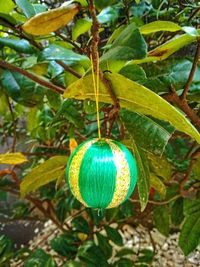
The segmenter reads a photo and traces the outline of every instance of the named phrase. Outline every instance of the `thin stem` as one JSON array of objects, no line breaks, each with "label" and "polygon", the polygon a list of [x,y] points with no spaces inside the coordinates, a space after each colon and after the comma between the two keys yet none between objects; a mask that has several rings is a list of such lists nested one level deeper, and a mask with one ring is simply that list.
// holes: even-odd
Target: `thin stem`
[{"label": "thin stem", "polygon": [[25,76],[39,84],[51,90],[60,94],[61,94],[65,91],[62,88],[55,85],[45,80],[40,78],[29,72],[14,65],[2,60],[0,60],[0,67],[19,73]]},{"label": "thin stem", "polygon": [[185,191],[184,189],[185,185],[187,182],[189,178],[192,173],[193,168],[196,161],[200,156],[200,149],[197,149],[191,156],[191,160],[187,171],[185,175],[180,184],[180,191],[181,195],[183,195],[184,196],[186,192]]},{"label": "thin stem", "polygon": [[75,49],[76,47],[76,50],[80,52],[82,55],[84,51],[83,50],[78,44],[74,42],[70,39],[68,38],[64,35],[60,33],[59,32],[58,30],[56,33],[56,35],[62,39],[62,40],[67,42],[74,46]]},{"label": "thin stem", "polygon": [[198,61],[200,56],[200,38],[197,44],[197,47],[193,63],[188,79],[186,83],[183,91],[180,97],[182,100],[186,99],[187,92],[189,91],[189,88],[193,80],[195,73],[196,70],[198,65]]},{"label": "thin stem", "polygon": [[17,135],[16,131],[17,127],[17,122],[15,118],[15,116],[12,105],[11,104],[9,98],[9,97],[6,93],[6,97],[9,108],[11,115],[13,123],[13,137],[12,150],[10,151],[15,152],[16,143],[17,139]]},{"label": "thin stem", "polygon": [[58,64],[62,67],[65,69],[63,70],[65,70],[73,75],[78,78],[81,78],[83,76],[81,75],[70,67],[60,60],[55,60],[57,64]]},{"label": "thin stem", "polygon": [[100,78],[104,84],[107,89],[108,93],[110,94],[111,98],[113,101],[114,106],[117,111],[119,108],[119,100],[118,100],[116,95],[114,91],[113,90],[112,85],[109,80],[106,79],[103,73],[100,73]]},{"label": "thin stem", "polygon": [[[164,201],[157,201],[149,200],[148,202],[149,204],[160,205],[164,205],[168,204],[177,199],[181,197],[181,194],[179,194],[175,196],[168,200]],[[130,202],[135,203],[140,203],[140,200],[138,199],[133,199],[129,198]]]}]

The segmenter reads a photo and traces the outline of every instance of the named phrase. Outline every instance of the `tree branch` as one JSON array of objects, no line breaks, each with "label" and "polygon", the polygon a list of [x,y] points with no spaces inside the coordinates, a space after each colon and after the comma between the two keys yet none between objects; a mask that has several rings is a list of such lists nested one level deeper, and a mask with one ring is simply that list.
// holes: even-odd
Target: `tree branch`
[{"label": "tree branch", "polygon": [[187,116],[195,126],[197,126],[200,130],[200,119],[197,114],[196,114],[194,110],[192,110],[185,99],[184,100],[180,99],[180,98],[177,94],[175,90],[173,92],[163,95],[163,98],[169,102],[173,103],[179,107]]},{"label": "tree branch", "polygon": [[92,26],[91,30],[92,34],[92,40],[91,51],[92,55],[94,72],[98,75],[100,76],[100,78],[104,84],[108,91],[114,103],[114,112],[111,113],[115,114],[119,109],[119,102],[112,88],[112,86],[108,80],[104,77],[104,75],[101,70],[97,74],[99,60],[99,56],[98,47],[100,38],[99,33],[99,23],[97,19],[95,7],[94,2],[94,0],[89,0],[89,6],[90,14],[92,18]]},{"label": "tree branch", "polygon": [[97,71],[98,67],[99,57],[98,46],[100,38],[99,33],[99,27],[100,27],[99,23],[97,19],[95,6],[94,4],[94,0],[89,0],[89,9],[92,20],[92,25],[91,29],[92,37],[93,37],[92,39],[91,50],[93,62],[94,73],[98,75]]},{"label": "tree branch", "polygon": [[35,82],[51,90],[60,94],[61,94],[65,91],[62,88],[55,85],[49,82],[44,80],[29,72],[14,65],[9,63],[2,60],[0,60],[0,67],[19,73],[25,76]]},{"label": "tree branch", "polygon": [[197,45],[197,47],[193,63],[188,79],[184,87],[184,89],[180,97],[181,101],[182,100],[186,99],[187,92],[189,91],[189,88],[193,80],[197,66],[198,66],[198,62],[200,55],[200,40],[199,38]]},{"label": "tree branch", "polygon": [[185,175],[180,184],[180,192],[182,196],[185,196],[185,194],[187,191],[186,192],[184,188],[185,186],[185,185],[187,182],[189,178],[192,173],[193,168],[196,161],[200,156],[200,149],[197,149],[191,156],[191,160],[187,171]]},{"label": "tree branch", "polygon": [[78,78],[81,78],[83,76],[81,75],[70,67],[60,60],[55,60],[57,64],[58,64],[62,67],[65,69],[63,70],[65,70],[73,75]]},{"label": "tree branch", "polygon": [[[168,200],[162,201],[157,201],[149,200],[148,202],[149,204],[160,205],[165,205],[171,203],[171,202],[176,200],[177,199],[181,197],[181,195],[179,194],[173,197]],[[133,203],[140,203],[140,200],[138,199],[133,199],[129,198],[129,201]]]},{"label": "tree branch", "polygon": [[16,120],[15,115],[13,109],[13,108],[10,102],[9,97],[6,93],[5,95],[7,100],[8,105],[11,115],[13,123],[13,139],[12,148],[12,152],[15,152],[15,148],[17,139],[17,118]]}]

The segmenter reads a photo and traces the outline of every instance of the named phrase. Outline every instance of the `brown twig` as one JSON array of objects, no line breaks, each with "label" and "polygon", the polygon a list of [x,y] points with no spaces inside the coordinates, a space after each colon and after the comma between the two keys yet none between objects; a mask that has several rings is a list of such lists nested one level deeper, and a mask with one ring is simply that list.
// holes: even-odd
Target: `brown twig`
[{"label": "brown twig", "polygon": [[189,18],[188,21],[191,21],[200,11],[200,7],[197,7],[192,13]]},{"label": "brown twig", "polygon": [[13,108],[10,102],[9,98],[10,97],[6,94],[5,93],[8,105],[11,115],[13,123],[13,137],[12,148],[12,152],[15,152],[15,148],[17,139],[17,131],[16,133],[17,125],[17,120],[15,119],[15,115],[13,109]]},{"label": "brown twig", "polygon": [[[100,73],[100,78],[104,84],[107,89],[109,94],[110,94],[111,98],[113,101],[114,106],[114,110],[111,112],[114,114],[118,111],[120,106],[119,105],[119,101],[117,97],[116,96],[115,92],[113,90],[111,82],[105,78],[104,74],[101,71]],[[109,114],[111,115],[113,114]],[[111,117],[113,116],[109,116]]]},{"label": "brown twig", "polygon": [[[149,204],[160,205],[164,205],[168,204],[177,199],[181,197],[181,194],[179,194],[175,196],[168,200],[164,201],[157,201],[149,200],[148,202]],[[135,203],[140,203],[140,200],[138,199],[133,199],[129,198],[130,202]]]},{"label": "brown twig", "polygon": [[93,63],[94,73],[98,75],[97,70],[98,70],[99,56],[98,45],[100,40],[99,31],[99,27],[100,27],[99,23],[97,19],[95,6],[94,1],[95,0],[89,0],[89,9],[92,20],[92,25],[91,29],[92,37],[91,51]]},{"label": "brown twig", "polygon": [[95,6],[94,4],[94,0],[89,0],[89,7],[90,13],[92,20],[92,29],[91,27],[92,39],[91,50],[93,62],[94,73],[100,76],[100,78],[104,84],[108,91],[112,99],[114,104],[114,108],[110,117],[112,118],[114,114],[116,114],[119,109],[119,102],[112,88],[112,86],[110,82],[104,77],[104,75],[100,69],[99,72],[100,73],[97,73],[99,60],[99,54],[98,47],[100,39],[99,32],[99,23],[97,19]]},{"label": "brown twig", "polygon": [[163,98],[169,102],[173,103],[179,107],[187,116],[191,121],[191,122],[199,128],[200,128],[200,119],[193,109],[192,110],[185,99],[183,100],[177,95],[176,91],[173,90],[173,91],[167,94],[163,95]]},{"label": "brown twig", "polygon": [[184,87],[184,89],[180,97],[181,101],[182,100],[186,99],[187,92],[189,91],[189,88],[193,80],[193,78],[195,74],[196,69],[198,65],[198,61],[200,56],[200,40],[199,38],[197,45],[197,47],[193,63],[188,79]]},{"label": "brown twig", "polygon": [[0,170],[0,177],[2,177],[6,175],[11,175],[12,178],[14,182],[18,185],[20,184],[20,180],[18,178],[16,174],[13,170],[7,169],[2,169],[4,170]]},{"label": "brown twig", "polygon": [[76,50],[80,52],[82,55],[84,51],[77,43],[74,42],[70,39],[65,36],[58,31],[57,30],[56,35],[62,39],[62,40],[67,42],[74,46],[75,49],[76,47]]},{"label": "brown twig", "polygon": [[40,78],[29,72],[14,65],[2,60],[0,60],[0,67],[19,73],[23,75],[37,83],[51,90],[60,94],[62,94],[64,92],[63,88],[57,86],[45,80]]},{"label": "brown twig", "polygon": [[187,171],[185,175],[180,184],[180,191],[181,195],[185,196],[185,188],[184,190],[185,185],[187,182],[189,178],[192,173],[193,168],[195,163],[198,157],[199,159],[200,155],[200,149],[197,149],[191,156],[191,160]]},{"label": "brown twig", "polygon": [[60,60],[55,60],[57,64],[58,64],[62,67],[65,69],[63,70],[65,70],[73,75],[78,78],[81,78],[83,76],[81,75],[70,67]]}]

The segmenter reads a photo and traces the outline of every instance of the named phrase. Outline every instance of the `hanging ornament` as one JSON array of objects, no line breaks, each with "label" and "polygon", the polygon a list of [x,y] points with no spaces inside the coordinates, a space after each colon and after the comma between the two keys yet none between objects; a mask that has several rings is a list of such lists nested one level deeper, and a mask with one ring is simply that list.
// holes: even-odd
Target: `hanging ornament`
[{"label": "hanging ornament", "polygon": [[136,162],[130,151],[125,146],[118,142],[110,139],[103,139],[94,138],[81,143],[70,156],[66,172],[68,185],[73,195],[85,206],[97,209],[113,208],[118,206],[130,197],[135,187],[137,179],[137,169]]},{"label": "hanging ornament", "polygon": [[94,93],[96,101],[97,118],[98,134],[98,138],[88,140],[80,144],[71,154],[68,163],[66,171],[67,182],[72,193],[81,203],[88,207],[99,209],[113,208],[118,206],[130,197],[135,187],[137,179],[137,169],[136,162],[130,151],[125,146],[118,142],[110,139],[101,138],[100,124],[99,107],[98,99],[99,93],[99,60],[97,55],[96,78],[94,70],[92,56],[91,57],[91,61],[94,89]]}]

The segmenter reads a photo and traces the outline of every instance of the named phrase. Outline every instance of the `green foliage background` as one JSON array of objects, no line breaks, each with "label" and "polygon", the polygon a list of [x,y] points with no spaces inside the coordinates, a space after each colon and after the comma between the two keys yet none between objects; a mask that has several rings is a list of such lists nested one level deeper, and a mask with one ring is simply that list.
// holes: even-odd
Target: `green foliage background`
[{"label": "green foliage background", "polygon": [[[91,73],[90,51],[92,38],[92,21],[86,0],[79,0],[79,10],[74,17],[68,12],[68,7],[60,7],[64,1],[0,0],[0,141],[2,146],[7,146],[7,152],[22,152],[29,161],[24,160],[21,154],[11,154],[9,159],[4,155],[0,155],[0,199],[6,198],[10,194],[14,194],[17,200],[8,213],[10,219],[22,219],[51,220],[63,233],[51,241],[51,248],[61,256],[64,266],[149,266],[153,259],[154,254],[149,251],[142,251],[135,263],[126,257],[135,251],[123,249],[123,241],[119,231],[125,223],[147,225],[147,221],[151,221],[149,228],[155,226],[163,235],[167,236],[174,231],[180,231],[179,245],[186,256],[198,246],[200,239],[200,196],[199,192],[200,180],[200,120],[199,115],[200,93],[199,36],[200,10],[196,1],[127,0],[113,1],[95,1],[98,22],[100,23],[100,40],[99,44],[100,66],[106,83],[100,80],[100,107],[101,129],[103,136],[119,140],[127,146],[135,155],[139,170],[138,185],[132,197],[119,208],[98,212],[81,206],[70,193],[65,182],[65,168],[74,140],[79,143],[88,138],[97,137],[96,108]],[[14,251],[12,241],[5,236],[0,236],[0,266],[9,266],[10,259],[23,259],[25,266],[57,266],[56,260],[39,247],[36,251],[24,250]],[[26,32],[26,21],[40,13],[42,14],[30,33]],[[121,247],[113,262],[108,261],[112,255],[112,250],[115,245]],[[54,22],[59,28],[52,33],[50,21],[55,14],[59,14]],[[108,83],[116,97],[120,108],[114,103],[108,88]],[[49,26],[49,33],[36,35],[37,29],[41,31]],[[66,16],[70,17],[61,28],[60,20]],[[44,13],[51,9],[55,11],[46,14],[48,19],[44,20]],[[70,225],[66,224],[66,219],[73,216]],[[142,211],[145,215],[145,221],[139,219]],[[117,225],[116,229],[111,226],[114,221]],[[65,1],[69,5],[75,5],[70,1]],[[32,212],[39,209],[40,214]],[[24,259],[24,251],[28,252]]]}]

